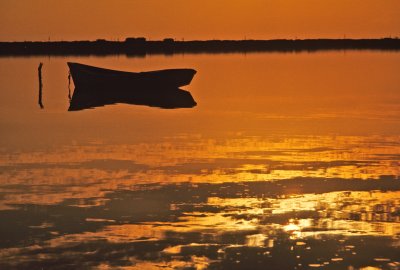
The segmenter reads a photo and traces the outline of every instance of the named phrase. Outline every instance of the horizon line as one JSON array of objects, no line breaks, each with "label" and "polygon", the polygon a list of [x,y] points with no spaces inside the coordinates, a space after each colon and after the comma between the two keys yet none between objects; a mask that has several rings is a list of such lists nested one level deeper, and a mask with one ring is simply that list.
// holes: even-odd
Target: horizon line
[{"label": "horizon line", "polygon": [[182,38],[178,39],[170,37],[166,37],[161,39],[149,39],[145,37],[127,37],[123,39],[108,39],[104,38],[88,39],[64,40],[65,39],[51,40],[16,40],[12,41],[8,40],[0,40],[0,43],[11,43],[34,42],[41,42],[45,43],[58,42],[98,42],[102,41],[111,42],[125,42],[130,39],[143,40],[147,42],[160,42],[168,40],[168,41],[181,42],[186,42],[201,41],[199,42],[208,41],[293,41],[316,40],[384,40],[391,39],[395,40],[400,39],[400,36],[394,36],[374,37],[354,38],[345,36],[341,38],[317,37],[319,38],[284,38],[262,39],[245,38],[243,39],[221,39],[217,38],[209,39],[186,39]]}]

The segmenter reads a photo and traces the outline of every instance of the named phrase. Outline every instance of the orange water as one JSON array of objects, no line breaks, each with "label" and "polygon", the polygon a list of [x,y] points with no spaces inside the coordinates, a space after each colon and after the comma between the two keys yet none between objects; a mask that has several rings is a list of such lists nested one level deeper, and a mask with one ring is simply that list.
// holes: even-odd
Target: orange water
[{"label": "orange water", "polygon": [[[70,267],[146,269],[190,267],[197,269],[249,269],[262,269],[268,266],[274,269],[307,269],[314,267],[329,269],[360,269],[367,267],[394,269],[399,266],[398,237],[400,230],[399,210],[400,140],[400,98],[399,85],[400,53],[346,51],[342,52],[289,54],[246,54],[151,56],[144,58],[106,57],[42,58],[0,58],[0,268],[51,268],[57,266]],[[184,88],[191,92],[198,105],[191,109],[168,110],[121,104],[68,113],[68,85],[66,60],[119,69],[136,71],[180,67],[194,68],[198,71],[191,85]],[[37,65],[43,61],[43,110],[38,105]]]}]

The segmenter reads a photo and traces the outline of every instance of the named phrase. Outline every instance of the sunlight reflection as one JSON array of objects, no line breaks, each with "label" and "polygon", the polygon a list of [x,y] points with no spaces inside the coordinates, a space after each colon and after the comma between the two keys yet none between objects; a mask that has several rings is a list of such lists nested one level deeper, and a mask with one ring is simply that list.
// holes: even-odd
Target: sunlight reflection
[{"label": "sunlight reflection", "polygon": [[[21,152],[10,155],[0,153],[1,168],[0,179],[0,191],[5,195],[0,203],[5,210],[10,204],[33,203],[48,204],[60,202],[65,198],[78,198],[99,197],[98,203],[103,203],[100,198],[105,196],[104,190],[112,190],[120,188],[131,188],[132,184],[169,182],[211,182],[215,183],[253,181],[267,181],[300,177],[338,178],[349,179],[379,179],[389,176],[400,177],[400,139],[396,137],[357,137],[341,136],[330,137],[326,136],[300,137],[255,137],[229,138],[219,141],[200,137],[182,136],[179,140],[167,141],[155,144],[121,145],[101,145],[95,144],[77,147],[71,146],[57,149],[47,152]],[[10,187],[22,187],[30,185],[32,193],[24,189],[15,193]],[[32,187],[32,179],[36,180]]]}]

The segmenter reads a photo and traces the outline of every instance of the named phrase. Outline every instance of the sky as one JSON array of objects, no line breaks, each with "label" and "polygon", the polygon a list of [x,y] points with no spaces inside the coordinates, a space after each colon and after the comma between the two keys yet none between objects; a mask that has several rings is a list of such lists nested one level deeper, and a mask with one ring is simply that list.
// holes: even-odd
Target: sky
[{"label": "sky", "polygon": [[0,41],[49,40],[93,40],[99,38],[114,40],[122,40],[128,37],[144,37],[155,40],[170,37],[180,40],[213,39],[263,39],[286,38],[374,38],[400,36],[400,0],[394,0],[202,0],[115,0],[111,1],[101,0],[0,0]]}]

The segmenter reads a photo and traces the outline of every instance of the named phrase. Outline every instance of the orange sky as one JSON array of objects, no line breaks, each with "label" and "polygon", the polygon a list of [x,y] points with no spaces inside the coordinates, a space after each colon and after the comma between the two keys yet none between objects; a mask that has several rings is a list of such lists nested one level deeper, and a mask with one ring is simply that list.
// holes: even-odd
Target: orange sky
[{"label": "orange sky", "polygon": [[396,0],[286,0],[122,0],[108,1],[104,0],[0,0],[0,41],[23,40],[60,40],[89,39],[103,38],[112,39],[123,39],[128,36],[144,36],[150,39],[161,39],[165,37],[172,37],[178,39],[239,39],[248,38],[259,39],[282,38],[310,38],[323,37],[334,38],[351,37],[355,38],[370,37],[400,36],[400,1]]}]

